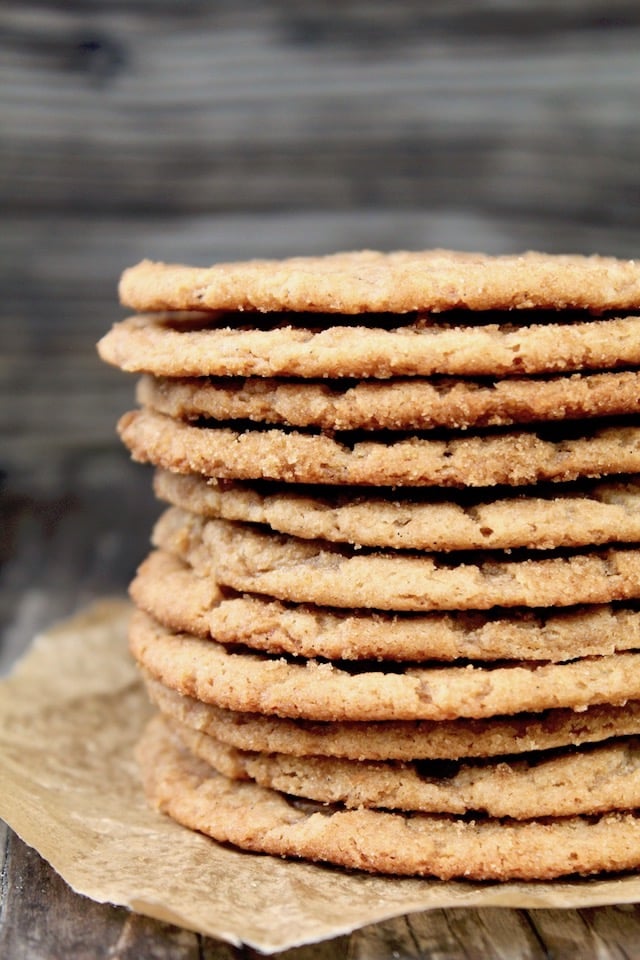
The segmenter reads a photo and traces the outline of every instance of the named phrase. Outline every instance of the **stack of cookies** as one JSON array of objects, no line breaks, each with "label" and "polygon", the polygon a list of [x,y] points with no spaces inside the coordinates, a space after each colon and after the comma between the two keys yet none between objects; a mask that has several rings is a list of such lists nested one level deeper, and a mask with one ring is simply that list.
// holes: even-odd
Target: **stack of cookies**
[{"label": "stack of cookies", "polygon": [[332,863],[379,873],[483,879],[547,878],[640,867],[640,277],[640,264],[610,258],[542,255],[493,257],[444,251],[380,253],[366,251],[325,257],[224,264],[205,269],[143,262],[123,274],[121,300],[138,314],[116,324],[98,345],[103,359],[138,374],[138,408],[121,418],[120,435],[136,460],[155,464],[155,494],[168,505],[152,533],[153,549],[132,584],[131,648],[158,713],[141,739],[138,753],[149,801],[184,825],[241,848]]}]

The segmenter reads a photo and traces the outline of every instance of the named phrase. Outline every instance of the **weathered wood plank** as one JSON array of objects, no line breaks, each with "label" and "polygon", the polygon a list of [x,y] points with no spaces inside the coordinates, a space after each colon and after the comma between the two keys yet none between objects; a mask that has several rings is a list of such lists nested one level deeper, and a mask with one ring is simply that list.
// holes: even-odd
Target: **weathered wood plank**
[{"label": "weathered wood plank", "polygon": [[40,474],[15,478],[10,475],[0,496],[3,535],[1,557],[3,590],[0,594],[0,671],[4,671],[26,647],[36,633],[98,597],[113,594],[125,595],[127,586],[137,566],[148,551],[151,527],[161,508],[151,493],[150,471],[132,464],[126,454],[117,447],[108,451],[86,448],[82,452],[48,461]]},{"label": "weathered wood plank", "polygon": [[[90,960],[105,953],[117,939],[126,917],[126,910],[106,910],[91,901],[84,900],[80,909],[68,910],[73,895],[64,882],[50,869],[43,869],[41,861],[37,854],[25,845],[12,833],[8,832],[4,868],[5,883],[2,900],[2,923],[0,927],[0,955],[15,960],[42,960],[53,957],[74,956],[81,960]],[[80,927],[75,921],[82,910],[83,922]]]},{"label": "weathered wood plank", "polygon": [[234,948],[183,929],[132,913],[124,908],[98,903],[74,893],[45,861],[2,824],[5,837],[3,875],[6,879],[0,902],[2,921],[0,925],[0,956],[13,960],[57,960],[64,957],[72,957],[76,960],[154,960],[200,960],[204,955],[210,960],[239,960],[242,954]]},{"label": "weathered wood plank", "polygon": [[603,210],[623,223],[633,222],[629,196],[637,196],[634,159],[638,151],[637,107],[640,19],[634,4],[591,4],[559,11],[539,4],[484,4],[476,14],[407,2],[391,5],[348,4],[345,13],[330,18],[316,5],[293,12],[279,4],[238,3],[232,14],[194,4],[172,17],[164,4],[131,5],[129,10],[95,3],[88,14],[76,6],[51,3],[37,7],[12,1],[5,10],[5,41],[0,41],[4,136],[0,145],[1,192],[6,209],[144,212],[263,211],[380,206],[445,209],[464,200],[466,206],[510,212],[512,217],[534,214],[596,220]]},{"label": "weathered wood plank", "polygon": [[529,912],[529,920],[540,939],[546,946],[550,956],[570,956],[579,947],[580,960],[626,960],[640,955],[640,907],[636,904],[572,911],[533,910]]}]

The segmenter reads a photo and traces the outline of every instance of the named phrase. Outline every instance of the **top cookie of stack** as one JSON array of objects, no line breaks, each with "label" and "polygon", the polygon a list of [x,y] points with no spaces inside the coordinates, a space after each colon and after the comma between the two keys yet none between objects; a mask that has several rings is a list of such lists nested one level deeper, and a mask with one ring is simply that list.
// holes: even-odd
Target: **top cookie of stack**
[{"label": "top cookie of stack", "polygon": [[[307,800],[376,806],[359,787],[367,763],[434,759],[429,739],[398,728],[384,740],[383,724],[433,723],[446,743],[437,757],[457,762],[460,736],[481,757],[491,796],[501,793],[505,756],[523,752],[534,767],[551,746],[577,752],[582,763],[595,770],[592,743],[640,734],[640,708],[621,722],[620,703],[640,701],[637,674],[640,578],[640,264],[599,257],[525,255],[497,257],[444,251],[380,253],[367,251],[323,257],[224,264],[205,269],[143,262],[122,275],[121,301],[141,313],[115,325],[98,346],[103,360],[140,374],[137,409],[124,415],[118,429],[134,458],[157,466],[155,493],[171,505],[155,527],[153,552],[131,586],[138,611],[131,627],[132,648],[164,713],[190,718],[211,709],[270,723],[301,722],[280,751],[298,751],[305,761],[285,790]],[[375,846],[410,823],[379,812],[338,829],[340,806],[324,809],[321,834],[310,835],[309,812],[270,814],[274,793],[246,800],[255,815],[212,815],[189,785],[208,776],[191,756],[175,759],[165,733],[151,733],[142,754],[149,794],[178,820],[241,846],[390,872],[489,878],[552,876],[640,866],[640,822],[629,810],[640,805],[640,782],[605,798],[587,788],[578,803],[569,784],[545,807],[533,774],[521,772],[527,805],[485,806],[486,824],[450,819],[452,809],[439,801],[409,809],[421,839],[414,849]],[[358,729],[345,795],[326,797],[300,740],[306,722],[327,725],[313,750],[329,754],[348,723]],[[207,742],[226,778],[248,779],[269,753],[258,732],[246,744],[253,757],[230,756]],[[561,732],[554,741],[523,737],[533,720]],[[439,831],[451,829],[445,860],[440,858]],[[572,711],[586,711],[580,732],[565,716]],[[584,815],[596,816],[606,847],[597,839]],[[482,746],[506,723],[499,747]],[[378,807],[402,809],[392,791]],[[414,751],[394,754],[395,736]],[[564,851],[564,836],[575,837],[575,850]]]}]

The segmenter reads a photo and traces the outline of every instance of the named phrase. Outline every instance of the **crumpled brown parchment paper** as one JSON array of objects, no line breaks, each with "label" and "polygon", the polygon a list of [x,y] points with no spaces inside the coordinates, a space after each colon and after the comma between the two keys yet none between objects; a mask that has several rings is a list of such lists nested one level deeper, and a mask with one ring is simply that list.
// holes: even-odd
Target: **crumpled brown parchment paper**
[{"label": "crumpled brown parchment paper", "polygon": [[38,636],[10,677],[0,683],[0,816],[62,875],[74,890],[100,902],[110,902],[238,945],[245,944],[266,953],[334,937],[376,921],[424,909],[468,906],[547,907],[583,907],[640,900],[640,876],[559,883],[477,884],[371,877],[328,867],[233,851],[189,831],[146,807],[131,750],[150,710],[127,651],[126,626],[130,608],[126,601],[106,600]]}]

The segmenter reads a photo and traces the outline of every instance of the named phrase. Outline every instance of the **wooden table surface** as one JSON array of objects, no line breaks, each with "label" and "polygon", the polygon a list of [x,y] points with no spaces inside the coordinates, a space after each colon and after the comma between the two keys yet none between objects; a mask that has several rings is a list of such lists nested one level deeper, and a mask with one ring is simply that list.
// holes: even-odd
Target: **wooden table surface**
[{"label": "wooden table surface", "polygon": [[[116,300],[119,271],[143,257],[201,263],[244,257],[312,253],[367,246],[382,248],[442,246],[509,252],[530,248],[636,256],[640,247],[640,6],[630,0],[481,0],[426,4],[417,0],[348,0],[337,8],[317,0],[216,2],[6,0],[0,14],[0,198],[4,215],[0,235],[2,349],[0,356],[0,669],[7,670],[39,630],[101,596],[122,593],[145,552],[156,508],[147,469],[132,465],[115,438],[115,418],[132,403],[133,382],[98,362],[94,342],[121,313]],[[393,920],[326,943],[287,951],[289,960],[425,958],[640,958],[640,908],[631,905],[576,911],[485,909],[436,911]],[[0,834],[0,956],[9,960],[163,958],[245,958],[257,955],[76,896],[40,857],[4,826]]]}]

